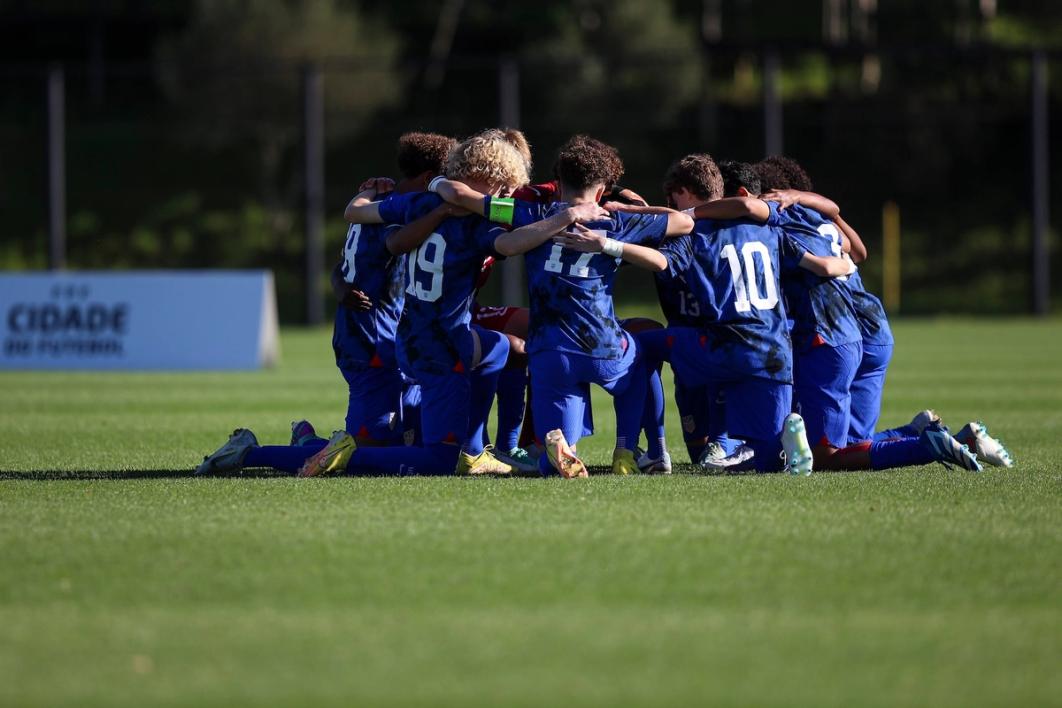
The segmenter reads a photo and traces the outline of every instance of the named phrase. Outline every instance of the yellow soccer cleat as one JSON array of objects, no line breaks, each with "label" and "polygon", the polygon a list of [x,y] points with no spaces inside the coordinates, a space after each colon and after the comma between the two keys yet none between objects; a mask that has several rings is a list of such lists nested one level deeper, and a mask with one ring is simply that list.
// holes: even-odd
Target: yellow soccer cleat
[{"label": "yellow soccer cleat", "polygon": [[569,445],[563,433],[559,428],[547,433],[545,437],[545,447],[548,458],[553,467],[565,478],[588,477],[588,472],[586,466],[575,454]]},{"label": "yellow soccer cleat", "polygon": [[325,447],[306,460],[298,473],[298,477],[310,477],[321,476],[343,472],[353,453],[357,448],[354,438],[345,431],[335,431]]},{"label": "yellow soccer cleat", "polygon": [[627,475],[640,473],[640,469],[634,457],[633,451],[621,448],[614,449],[612,468],[612,473],[619,475]]},{"label": "yellow soccer cleat", "polygon": [[513,466],[496,458],[492,452],[492,448],[489,446],[480,453],[474,456],[464,451],[460,452],[455,472],[456,475],[476,476],[483,475],[510,475],[515,470]]}]

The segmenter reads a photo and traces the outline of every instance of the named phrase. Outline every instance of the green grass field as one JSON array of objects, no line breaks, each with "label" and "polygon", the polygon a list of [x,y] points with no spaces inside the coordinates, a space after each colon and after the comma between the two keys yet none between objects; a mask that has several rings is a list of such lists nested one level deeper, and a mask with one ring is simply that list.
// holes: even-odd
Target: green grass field
[{"label": "green grass field", "polygon": [[[1012,320],[900,322],[882,423],[895,424],[932,405],[954,426],[982,417],[1011,447],[1017,467],[974,474],[933,466],[897,472],[718,478],[681,474],[666,478],[592,478],[588,480],[184,478],[236,426],[252,427],[263,441],[286,442],[290,419],[308,416],[322,431],[341,424],[346,397],[323,330],[284,332],[282,365],[274,371],[240,374],[0,373],[0,706],[288,705],[621,706],[625,705],[974,706],[1062,705],[1062,362],[1062,324]],[[611,452],[608,405],[599,398],[599,434],[579,447],[591,463],[606,463]]]}]

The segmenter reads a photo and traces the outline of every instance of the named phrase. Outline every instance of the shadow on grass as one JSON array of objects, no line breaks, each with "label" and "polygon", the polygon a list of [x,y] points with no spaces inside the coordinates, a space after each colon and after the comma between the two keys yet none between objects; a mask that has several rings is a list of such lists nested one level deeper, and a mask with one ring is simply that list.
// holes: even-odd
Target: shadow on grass
[{"label": "shadow on grass", "polygon": [[[174,470],[43,470],[21,471],[0,470],[0,481],[22,480],[37,481],[67,481],[90,480],[171,479],[200,478],[195,476],[192,469]],[[291,474],[267,469],[254,469],[201,477],[201,479],[220,478],[243,478],[258,479],[291,477]]]}]

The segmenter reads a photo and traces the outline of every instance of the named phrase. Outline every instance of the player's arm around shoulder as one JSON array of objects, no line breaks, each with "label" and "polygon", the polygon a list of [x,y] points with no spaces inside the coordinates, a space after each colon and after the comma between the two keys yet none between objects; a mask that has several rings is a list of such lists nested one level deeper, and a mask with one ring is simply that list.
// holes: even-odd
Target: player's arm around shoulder
[{"label": "player's arm around shoulder", "polygon": [[391,192],[394,188],[394,182],[388,178],[369,178],[360,185],[358,194],[349,202],[344,211],[344,219],[350,223],[363,224],[384,223],[384,218],[380,215],[378,197]]},{"label": "player's arm around shoulder", "polygon": [[604,207],[610,212],[619,212],[631,214],[663,216],[667,217],[667,223],[664,230],[664,236],[669,238],[690,233],[694,227],[694,218],[689,214],[666,207],[632,204],[611,201],[605,203]]},{"label": "player's arm around shoulder", "polygon": [[447,202],[443,202],[435,207],[429,212],[391,233],[386,237],[386,246],[391,255],[399,255],[407,253],[417,248],[425,242],[444,220],[453,217],[467,216],[470,212]]},{"label": "player's arm around shoulder", "polygon": [[664,254],[653,248],[637,244],[620,241],[606,237],[602,232],[590,229],[576,222],[573,229],[555,235],[552,241],[566,249],[586,253],[601,253],[624,261],[642,269],[657,273],[668,269],[668,261]]},{"label": "player's arm around shoulder", "polygon": [[755,197],[745,196],[737,196],[714,200],[697,206],[692,213],[694,219],[722,220],[749,219],[763,223],[767,223],[771,217],[771,210],[766,201]]},{"label": "player's arm around shoulder", "polygon": [[805,252],[798,263],[801,267],[819,276],[828,278],[851,275],[857,270],[856,264],[846,255],[841,257],[829,256],[817,256]]},{"label": "player's arm around shoulder", "polygon": [[595,203],[587,202],[569,207],[549,217],[520,227],[500,235],[494,240],[494,248],[500,255],[511,256],[523,254],[546,242],[557,233],[566,229],[573,224],[593,221],[608,217],[608,212]]}]

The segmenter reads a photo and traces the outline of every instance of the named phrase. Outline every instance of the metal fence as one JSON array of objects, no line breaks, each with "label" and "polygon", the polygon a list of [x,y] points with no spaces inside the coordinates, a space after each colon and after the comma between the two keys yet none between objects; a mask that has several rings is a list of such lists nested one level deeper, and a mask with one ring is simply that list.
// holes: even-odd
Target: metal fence
[{"label": "metal fence", "polygon": [[[670,161],[693,150],[750,161],[784,151],[805,165],[820,191],[835,199],[872,249],[865,270],[869,284],[881,283],[882,206],[896,203],[903,236],[899,260],[904,312],[1048,312],[1059,291],[1050,284],[1051,261],[1058,258],[1049,226],[1049,204],[1060,196],[1048,176],[1060,153],[1047,139],[1058,122],[1057,91],[1051,92],[1052,54],[969,47],[961,50],[921,47],[732,46],[718,43],[694,58],[698,83],[683,102],[662,113],[652,82],[640,93],[608,85],[669,72],[680,57],[615,55],[589,69],[565,57],[454,56],[442,67],[413,64],[388,69],[403,82],[398,97],[384,106],[329,109],[329,92],[386,80],[369,59],[336,61],[313,66],[211,67],[209,74],[225,74],[244,89],[266,91],[277,74],[297,76],[303,91],[272,107],[288,130],[275,163],[275,183],[263,188],[263,168],[251,136],[213,143],[190,134],[187,114],[161,89],[158,65],[110,65],[103,76],[86,66],[7,66],[0,74],[5,87],[0,112],[0,207],[6,216],[0,267],[270,267],[276,270],[284,320],[322,320],[325,274],[342,234],[341,210],[362,176],[393,171],[393,141],[405,130],[422,128],[460,136],[492,124],[523,128],[535,148],[538,179],[548,179],[553,151],[573,132],[587,132],[618,146],[627,164],[626,183],[658,202],[661,177]],[[507,265],[497,298],[512,302],[524,299],[517,261]],[[223,101],[196,108],[201,119],[233,109]],[[650,291],[632,283],[633,296],[651,298]]]}]

